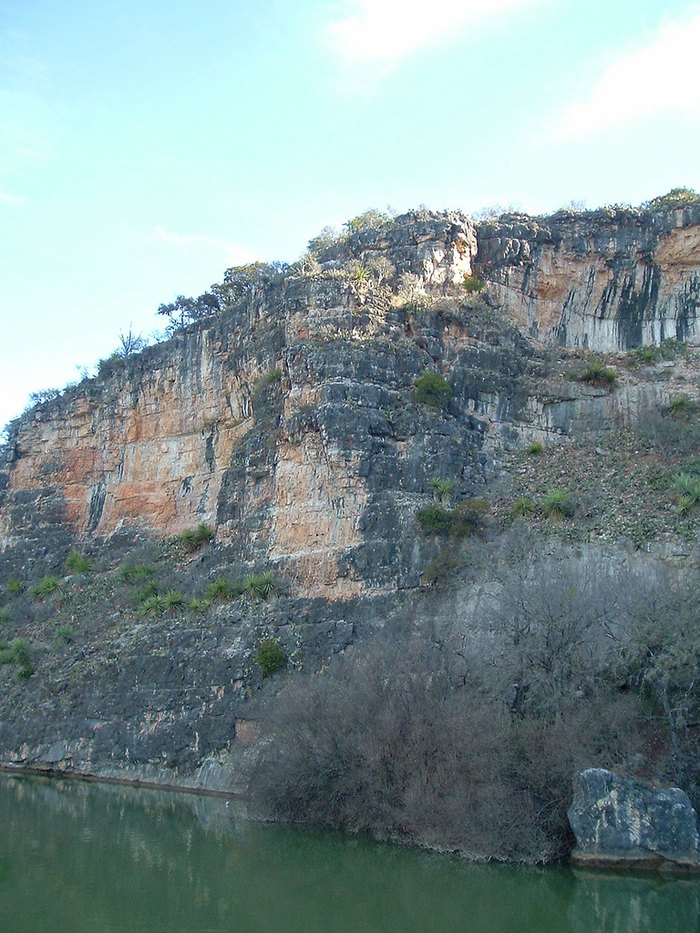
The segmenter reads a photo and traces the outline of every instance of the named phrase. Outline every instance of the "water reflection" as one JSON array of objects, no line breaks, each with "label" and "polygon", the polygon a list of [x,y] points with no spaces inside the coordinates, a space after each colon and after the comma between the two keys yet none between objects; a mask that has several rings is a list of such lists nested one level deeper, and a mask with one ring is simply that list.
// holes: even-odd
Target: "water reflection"
[{"label": "water reflection", "polygon": [[222,799],[67,781],[0,776],[0,932],[19,933],[42,930],[76,933],[236,931],[240,933],[359,931],[513,933],[639,933],[646,930],[670,933],[696,931],[699,907],[697,882],[575,874],[567,870],[525,870],[502,866],[477,866],[456,859],[324,833],[255,824],[246,820],[240,805]]}]

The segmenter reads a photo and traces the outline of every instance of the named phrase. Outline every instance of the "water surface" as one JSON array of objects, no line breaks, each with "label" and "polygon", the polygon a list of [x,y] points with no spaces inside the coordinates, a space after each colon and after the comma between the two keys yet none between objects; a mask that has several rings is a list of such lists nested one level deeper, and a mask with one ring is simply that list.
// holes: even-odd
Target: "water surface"
[{"label": "water surface", "polygon": [[575,873],[567,869],[527,869],[469,864],[459,859],[322,832],[247,822],[238,804],[223,799],[109,785],[0,775],[0,932],[5,933],[157,933],[278,933],[452,933],[695,933],[700,930],[700,881]]}]

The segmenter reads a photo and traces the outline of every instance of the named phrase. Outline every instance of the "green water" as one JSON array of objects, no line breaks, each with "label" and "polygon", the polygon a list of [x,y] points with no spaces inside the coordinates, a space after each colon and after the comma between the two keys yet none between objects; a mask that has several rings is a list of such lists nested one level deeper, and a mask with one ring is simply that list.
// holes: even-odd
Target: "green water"
[{"label": "green water", "polygon": [[222,799],[76,782],[0,775],[0,932],[5,933],[108,933],[236,931],[243,933],[331,933],[335,931],[443,933],[568,933],[695,933],[700,927],[700,882],[577,874],[565,869],[542,870],[472,865],[455,858],[349,838],[338,834],[256,824],[245,820],[238,805]]}]

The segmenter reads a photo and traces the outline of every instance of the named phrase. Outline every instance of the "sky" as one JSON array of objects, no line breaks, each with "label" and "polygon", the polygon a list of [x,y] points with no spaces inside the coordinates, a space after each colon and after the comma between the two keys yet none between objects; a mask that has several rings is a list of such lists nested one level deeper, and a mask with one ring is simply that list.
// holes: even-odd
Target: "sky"
[{"label": "sky", "polygon": [[640,203],[677,186],[700,187],[700,3],[667,0],[242,0],[0,0],[0,426],[22,411],[31,392],[65,386],[117,348],[120,333],[152,334],[164,324],[156,309],[179,294],[197,295],[222,278],[227,267],[256,260],[296,260],[311,237],[370,208],[404,210],[422,205],[471,213],[496,205],[544,214],[569,204]]}]

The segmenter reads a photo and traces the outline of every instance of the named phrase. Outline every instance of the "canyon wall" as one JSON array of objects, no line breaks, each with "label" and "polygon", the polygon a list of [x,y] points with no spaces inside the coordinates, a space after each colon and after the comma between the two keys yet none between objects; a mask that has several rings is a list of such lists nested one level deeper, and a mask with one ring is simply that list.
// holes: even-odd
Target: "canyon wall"
[{"label": "canyon wall", "polygon": [[[205,521],[245,564],[281,566],[304,594],[340,598],[418,585],[423,556],[408,532],[416,509],[431,499],[431,479],[450,476],[456,483],[455,497],[474,495],[496,474],[499,452],[532,439],[560,440],[607,419],[624,423],[670,394],[666,385],[629,386],[623,379],[613,393],[545,373],[528,339],[609,349],[671,337],[692,341],[698,337],[700,208],[643,218],[630,211],[556,216],[543,221],[511,216],[478,227],[459,213],[403,215],[387,226],[358,232],[325,249],[311,270],[298,266],[274,281],[259,285],[234,306],[131,359],[112,361],[101,374],[28,411],[13,427],[0,464],[0,544],[9,563],[23,555],[47,565],[79,538],[101,539],[138,532],[172,535]],[[425,369],[444,373],[453,390],[448,405],[434,408],[417,401],[413,386]],[[392,264],[387,283],[356,273],[379,257]],[[464,283],[476,271],[487,284],[482,292],[464,295]]]},{"label": "canyon wall", "polygon": [[[279,274],[258,280],[215,314],[133,357],[104,362],[99,374],[34,407],[12,424],[0,457],[0,577],[8,620],[0,624],[4,662],[0,669],[0,763],[230,790],[239,786],[241,761],[254,734],[249,702],[264,685],[253,657],[262,637],[274,636],[284,648],[291,668],[316,669],[389,620],[402,631],[425,619],[446,631],[473,618],[473,593],[467,577],[442,590],[425,582],[430,566],[456,574],[451,562],[462,543],[423,532],[416,519],[418,509],[489,499],[493,537],[506,525],[519,474],[525,474],[528,444],[571,445],[586,431],[629,426],[680,394],[698,397],[697,368],[690,355],[645,368],[628,368],[627,346],[674,336],[690,344],[697,339],[698,213],[689,211],[643,219],[626,214],[514,218],[477,226],[463,214],[417,212],[341,238]],[[584,498],[581,511],[602,511],[593,537],[576,540],[576,560],[604,566],[634,567],[640,578],[657,574],[668,557],[683,562],[697,548],[689,538],[673,538],[674,503],[657,519],[666,536],[654,555],[629,543],[612,542],[604,507],[629,511],[629,479],[613,451],[589,445],[585,452],[611,490]],[[202,604],[208,584],[265,569],[276,576],[276,599]],[[131,564],[147,564],[163,595],[171,589],[199,605],[147,612],[138,586],[121,573]],[[598,386],[580,378],[589,357],[575,348],[588,344],[608,351],[615,384]],[[211,527],[215,541],[190,556],[172,545],[171,537],[202,523]],[[11,668],[11,641],[24,638],[35,669],[24,682]],[[94,574],[66,576],[66,557],[72,547],[93,556]],[[416,387],[426,371],[443,377],[444,397],[421,396]],[[52,594],[35,598],[30,589],[47,573],[57,577]],[[545,491],[568,481],[556,468]],[[7,583],[13,576],[25,587],[10,598]]]}]

